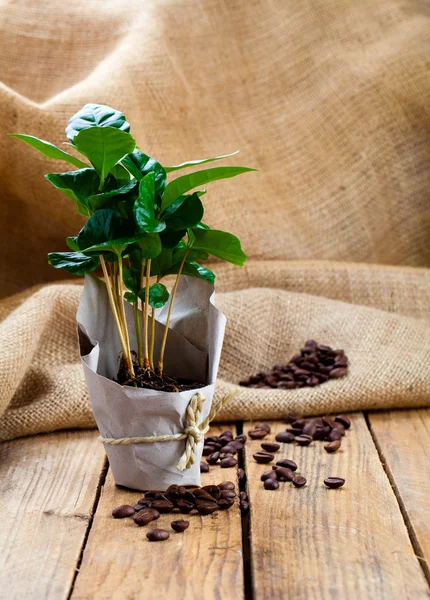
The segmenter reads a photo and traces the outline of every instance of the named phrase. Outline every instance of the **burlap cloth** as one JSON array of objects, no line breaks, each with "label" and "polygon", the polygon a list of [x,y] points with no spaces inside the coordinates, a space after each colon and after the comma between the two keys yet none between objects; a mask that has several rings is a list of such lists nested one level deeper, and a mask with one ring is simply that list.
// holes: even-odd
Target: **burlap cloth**
[{"label": "burlap cloth", "polygon": [[103,102],[125,111],[139,146],[166,164],[242,149],[235,163],[260,168],[260,172],[211,185],[205,218],[209,224],[239,234],[250,260],[244,270],[217,264],[218,304],[229,318],[217,394],[222,394],[246,376],[292,356],[308,337],[346,350],[351,364],[349,377],[314,388],[288,391],[243,389],[222,415],[224,419],[282,417],[289,409],[309,413],[379,407],[428,405],[430,394],[430,260],[430,145],[428,45],[430,28],[425,2],[386,0],[217,0],[133,1],[49,0],[43,3],[24,0],[0,5],[0,28],[3,51],[0,55],[0,171],[2,195],[1,273],[0,376],[0,439],[70,427],[94,426],[76,346],[75,315],[82,283],[43,285],[62,276],[46,264],[46,252],[65,249],[64,237],[77,233],[82,223],[71,202],[51,187],[42,174],[67,169],[64,163],[54,164],[4,133],[23,131],[61,144],[67,118],[87,102]]}]

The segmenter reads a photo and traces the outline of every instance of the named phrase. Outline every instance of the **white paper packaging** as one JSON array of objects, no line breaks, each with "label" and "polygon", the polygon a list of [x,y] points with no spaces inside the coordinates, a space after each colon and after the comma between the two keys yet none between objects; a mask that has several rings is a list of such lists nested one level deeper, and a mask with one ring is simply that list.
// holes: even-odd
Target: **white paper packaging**
[{"label": "white paper packaging", "polygon": [[[200,392],[206,397],[199,422],[207,416],[211,407],[225,329],[226,318],[213,304],[214,287],[200,279],[185,276],[181,277],[173,308],[164,361],[164,372],[170,376],[205,382],[206,386],[200,389],[175,393],[121,386],[112,380],[117,374],[120,346],[104,282],[90,275],[86,275],[84,289],[77,315],[80,352],[93,412],[101,435],[106,438],[145,437],[181,433],[185,426],[185,413],[189,402],[196,392]],[[193,466],[181,472],[176,467],[185,449],[185,440],[176,441],[122,445],[105,444],[105,448],[116,484],[143,491],[150,489],[165,490],[171,484],[200,485],[200,463],[203,441],[198,444],[196,460]],[[168,303],[157,314],[155,357],[157,359],[168,308]],[[131,305],[125,305],[131,348],[137,349]]]}]

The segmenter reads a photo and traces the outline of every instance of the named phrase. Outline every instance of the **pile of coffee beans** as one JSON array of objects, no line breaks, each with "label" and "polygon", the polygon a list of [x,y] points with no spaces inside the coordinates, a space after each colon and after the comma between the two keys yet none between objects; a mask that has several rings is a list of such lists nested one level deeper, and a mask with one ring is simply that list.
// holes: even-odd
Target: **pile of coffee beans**
[{"label": "pile of coffee beans", "polygon": [[235,437],[232,431],[226,430],[218,436],[208,436],[205,439],[202,455],[206,457],[206,463],[202,461],[200,467],[202,473],[209,471],[209,465],[213,466],[218,464],[223,468],[229,468],[237,466],[238,462],[235,456],[242,451],[246,442],[246,435],[242,434]]},{"label": "pile of coffee beans", "polygon": [[275,438],[276,442],[285,443],[290,443],[295,442],[302,446],[307,446],[311,444],[313,440],[324,441],[329,443],[323,447],[329,453],[333,453],[340,449],[342,439],[345,435],[346,430],[350,428],[351,424],[349,418],[343,415],[332,416],[326,415],[322,417],[312,418],[304,418],[297,415],[290,415],[287,419],[291,425],[285,432],[278,433]]},{"label": "pile of coffee beans", "polygon": [[239,382],[241,386],[252,388],[265,388],[292,389],[306,387],[314,387],[332,379],[336,379],[346,376],[348,371],[348,360],[345,354],[344,350],[331,348],[320,344],[313,340],[307,340],[299,354],[292,357],[288,364],[276,363],[271,371],[258,373],[247,380]]}]

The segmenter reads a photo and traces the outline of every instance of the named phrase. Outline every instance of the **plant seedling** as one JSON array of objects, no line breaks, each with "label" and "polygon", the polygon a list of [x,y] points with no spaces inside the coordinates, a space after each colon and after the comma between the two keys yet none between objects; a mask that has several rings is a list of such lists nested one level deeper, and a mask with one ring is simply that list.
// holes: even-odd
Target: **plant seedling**
[{"label": "plant seedling", "polygon": [[[70,118],[66,131],[69,146],[83,158],[78,158],[46,141],[25,134],[10,134],[51,158],[64,161],[74,166],[77,170],[44,175],[50,183],[76,203],[77,211],[87,219],[77,236],[67,237],[68,252],[53,252],[48,255],[49,264],[77,275],[89,274],[101,266],[121,349],[121,357],[118,379],[121,384],[177,391],[176,382],[164,374],[164,358],[172,310],[181,274],[215,283],[215,274],[200,262],[212,256],[242,267],[246,259],[238,238],[230,233],[214,229],[203,223],[204,209],[201,197],[207,192],[202,187],[213,181],[237,176],[256,169],[234,166],[206,168],[167,181],[169,173],[227,158],[237,153],[181,163],[167,168],[140,150],[130,132],[130,126],[122,112],[103,105],[87,104]],[[168,310],[159,356],[154,357],[156,312],[169,301]],[[132,304],[137,343],[137,352],[132,351],[126,319],[125,302]],[[167,275],[175,275],[175,280],[170,293],[162,281]]]}]

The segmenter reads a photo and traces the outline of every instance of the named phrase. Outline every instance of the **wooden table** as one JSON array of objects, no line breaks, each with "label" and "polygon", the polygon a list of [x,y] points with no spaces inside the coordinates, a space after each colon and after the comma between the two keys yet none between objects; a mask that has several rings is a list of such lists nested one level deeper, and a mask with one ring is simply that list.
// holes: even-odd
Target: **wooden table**
[{"label": "wooden table", "polygon": [[[1,498],[0,555],[0,598],[6,600],[41,599],[215,599],[219,600],[262,599],[429,599],[430,517],[430,409],[351,414],[352,424],[339,453],[328,455],[319,441],[305,447],[284,444],[277,456],[295,459],[309,483],[300,490],[285,482],[277,491],[265,491],[259,478],[266,466],[255,463],[251,454],[259,448],[259,441],[248,441],[243,461],[247,474],[251,508],[249,516],[242,518],[237,507],[205,517],[190,515],[191,527],[183,534],[173,534],[167,542],[148,543],[144,528],[137,528],[131,519],[113,520],[111,510],[121,503],[133,504],[142,494],[116,488],[95,431],[71,431],[20,439],[0,445]],[[204,477],[204,483],[236,479],[235,469],[212,468]],[[329,475],[345,477],[346,483],[343,489],[329,491],[322,482]],[[285,422],[272,422],[272,433],[285,430]],[[158,525],[168,527],[173,515],[162,515]],[[239,423],[229,428],[247,431],[253,424]]]}]

